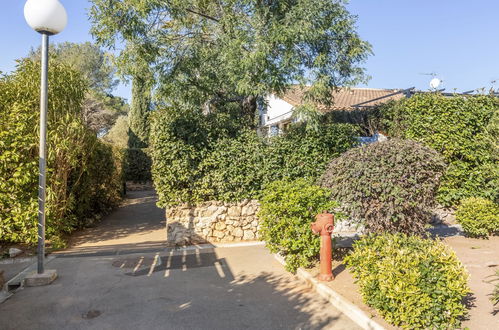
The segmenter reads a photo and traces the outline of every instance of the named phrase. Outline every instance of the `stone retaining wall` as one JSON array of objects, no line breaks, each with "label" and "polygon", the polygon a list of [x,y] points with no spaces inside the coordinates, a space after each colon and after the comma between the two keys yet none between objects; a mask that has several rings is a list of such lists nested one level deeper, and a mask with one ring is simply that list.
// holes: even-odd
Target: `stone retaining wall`
[{"label": "stone retaining wall", "polygon": [[259,205],[258,201],[252,200],[246,200],[239,203],[226,203],[218,201],[205,202],[197,205],[188,205],[186,204],[170,208],[166,210],[167,229],[167,237],[168,243],[176,245],[184,245],[196,243],[217,242],[231,242],[247,240],[258,240],[259,223],[256,215],[259,209]]}]

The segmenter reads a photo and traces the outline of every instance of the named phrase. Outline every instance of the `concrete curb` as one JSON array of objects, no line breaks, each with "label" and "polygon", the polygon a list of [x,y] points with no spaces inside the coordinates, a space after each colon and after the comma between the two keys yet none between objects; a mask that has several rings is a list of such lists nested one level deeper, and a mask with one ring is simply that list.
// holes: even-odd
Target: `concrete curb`
[{"label": "concrete curb", "polygon": [[[11,297],[13,292],[24,287],[24,280],[26,276],[37,269],[37,263],[35,262],[28,266],[11,279],[5,283],[3,287],[0,291],[0,303],[2,303],[6,300]],[[45,265],[51,261],[57,257],[53,255],[50,255],[45,258]]]},{"label": "concrete curb", "polygon": [[[336,308],[347,316],[362,328],[368,330],[385,330],[385,328],[373,320],[358,307],[344,298],[344,297],[326,285],[320,282],[305,270],[300,267],[297,271],[297,276],[303,280],[311,284],[317,293],[328,301]],[[285,260],[281,255],[274,254],[275,259],[283,265],[285,265]]]}]

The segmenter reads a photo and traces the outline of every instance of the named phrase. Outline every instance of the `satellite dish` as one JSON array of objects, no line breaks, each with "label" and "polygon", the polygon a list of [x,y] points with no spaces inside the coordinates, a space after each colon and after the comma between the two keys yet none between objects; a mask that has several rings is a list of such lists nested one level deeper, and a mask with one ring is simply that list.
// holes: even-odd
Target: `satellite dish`
[{"label": "satellite dish", "polygon": [[441,85],[442,81],[438,78],[434,77],[436,78],[431,79],[430,83],[430,87],[433,89],[436,89]]}]

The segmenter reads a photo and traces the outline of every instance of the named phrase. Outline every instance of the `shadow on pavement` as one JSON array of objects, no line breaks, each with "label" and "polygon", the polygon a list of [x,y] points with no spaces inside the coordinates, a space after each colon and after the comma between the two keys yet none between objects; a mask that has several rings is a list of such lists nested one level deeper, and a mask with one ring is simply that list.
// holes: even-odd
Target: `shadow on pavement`
[{"label": "shadow on pavement", "polygon": [[123,255],[99,256],[89,254],[71,255],[56,258],[48,265],[58,270],[59,277],[52,286],[24,289],[0,307],[0,329],[187,329],[321,329],[333,327],[337,329],[352,329],[353,323],[337,312],[324,300],[318,298],[313,290],[282,269],[262,246],[240,248],[175,250],[150,253],[127,253]]}]

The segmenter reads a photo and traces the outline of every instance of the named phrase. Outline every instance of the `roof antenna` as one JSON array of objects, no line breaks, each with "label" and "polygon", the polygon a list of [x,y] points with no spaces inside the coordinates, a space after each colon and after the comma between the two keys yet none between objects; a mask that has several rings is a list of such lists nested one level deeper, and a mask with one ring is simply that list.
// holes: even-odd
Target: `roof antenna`
[{"label": "roof antenna", "polygon": [[433,91],[438,91],[438,89],[443,82],[444,81],[439,78],[438,78],[436,73],[434,72],[430,72],[432,73],[420,73],[423,75],[427,75],[432,76],[432,78],[429,83],[430,89]]}]

